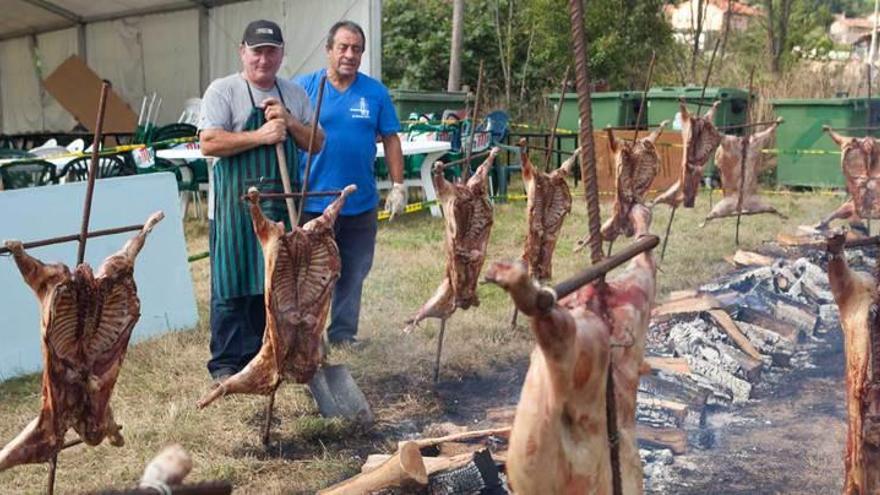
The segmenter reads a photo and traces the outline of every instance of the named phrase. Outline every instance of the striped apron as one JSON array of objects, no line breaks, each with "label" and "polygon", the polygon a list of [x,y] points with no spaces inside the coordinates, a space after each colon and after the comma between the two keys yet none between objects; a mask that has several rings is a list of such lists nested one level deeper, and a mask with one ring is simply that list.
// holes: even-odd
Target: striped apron
[{"label": "striped apron", "polygon": [[[253,229],[250,212],[247,203],[240,199],[252,185],[262,192],[284,192],[279,173],[275,145],[261,145],[235,155],[218,159],[213,168],[214,206],[214,224],[211,241],[212,289],[217,297],[224,299],[246,296],[262,295],[264,291],[264,264],[260,246]],[[275,221],[284,221],[288,231],[290,227],[284,200],[264,200],[260,205],[266,217]],[[252,105],[252,109],[243,131],[258,130],[265,122],[263,109],[256,106],[249,83],[245,80]],[[292,178],[298,177],[297,154],[292,137],[288,135],[284,143],[289,173]],[[286,106],[277,81],[275,85],[282,104]]]}]

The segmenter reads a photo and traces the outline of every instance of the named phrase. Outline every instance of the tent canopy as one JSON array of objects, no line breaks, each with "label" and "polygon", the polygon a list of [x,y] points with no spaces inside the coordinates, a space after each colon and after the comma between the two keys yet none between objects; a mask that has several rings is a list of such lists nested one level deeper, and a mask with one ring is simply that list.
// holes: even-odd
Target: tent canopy
[{"label": "tent canopy", "polygon": [[285,78],[318,69],[326,63],[324,44],[327,31],[333,23],[344,19],[353,20],[364,28],[367,45],[360,71],[376,77],[381,76],[381,0],[0,0],[0,9],[12,14],[0,17],[0,134],[70,131],[77,122],[42,86],[42,82],[67,58],[76,54],[101,78],[110,80],[114,89],[136,113],[140,108],[142,99],[155,93],[162,101],[157,120],[160,125],[178,120],[188,99],[201,96],[210,81],[241,70],[238,49],[244,27],[252,20],[263,18],[273,20],[281,26],[285,39],[285,58],[278,75]]},{"label": "tent canopy", "polygon": [[11,16],[0,16],[0,40],[41,33],[89,23],[112,20],[127,17],[169,12],[197,7],[209,8],[244,1],[240,0],[106,0],[99,1],[88,0],[0,0],[0,8],[4,12],[16,12]]}]

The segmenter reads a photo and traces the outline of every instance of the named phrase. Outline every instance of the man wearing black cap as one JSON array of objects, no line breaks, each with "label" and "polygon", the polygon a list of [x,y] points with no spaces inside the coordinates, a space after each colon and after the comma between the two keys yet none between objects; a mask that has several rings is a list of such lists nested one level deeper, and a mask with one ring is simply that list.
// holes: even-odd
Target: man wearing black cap
[{"label": "man wearing black cap", "polygon": [[[209,201],[211,269],[211,358],[207,367],[215,379],[234,374],[245,366],[260,348],[265,322],[263,257],[252,227],[250,215],[240,198],[252,185],[264,192],[283,192],[275,146],[283,142],[290,177],[297,177],[297,148],[307,149],[312,123],[309,99],[303,89],[290,81],[276,77],[284,56],[284,40],[279,26],[271,21],[259,20],[250,23],[245,30],[239,50],[243,71],[212,81],[203,96],[199,126],[201,150],[205,155],[219,157],[211,173],[213,201]],[[284,202],[263,202],[263,212],[272,220],[289,222]],[[312,152],[320,151],[323,147],[324,135],[319,127]]]}]

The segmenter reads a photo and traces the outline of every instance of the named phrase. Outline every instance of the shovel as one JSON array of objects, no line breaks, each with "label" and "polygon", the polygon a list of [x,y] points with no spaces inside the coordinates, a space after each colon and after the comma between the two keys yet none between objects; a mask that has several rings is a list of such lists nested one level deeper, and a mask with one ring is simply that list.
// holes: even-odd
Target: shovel
[{"label": "shovel", "polygon": [[[365,425],[373,424],[374,417],[366,398],[354,380],[348,368],[344,365],[330,365],[322,364],[308,385],[320,413],[324,417],[341,417]],[[305,170],[299,214],[301,214],[307,191],[315,132],[320,113],[325,79],[322,78],[318,96],[312,130],[309,141],[309,148]],[[286,156],[282,141],[275,146],[284,193],[288,194],[293,191],[286,165]],[[296,226],[298,217],[292,198],[287,198],[286,203],[292,228]]]}]

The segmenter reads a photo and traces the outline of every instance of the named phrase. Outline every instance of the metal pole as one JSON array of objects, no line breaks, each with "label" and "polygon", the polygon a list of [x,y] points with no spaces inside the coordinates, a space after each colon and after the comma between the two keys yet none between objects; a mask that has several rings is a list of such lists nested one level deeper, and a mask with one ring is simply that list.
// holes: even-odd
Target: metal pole
[{"label": "metal pole", "polygon": [[[579,134],[581,141],[581,170],[584,182],[589,220],[589,240],[592,265],[599,263],[603,257],[600,226],[595,145],[592,133],[590,85],[588,50],[582,0],[569,0],[569,9],[573,48],[575,59],[575,69],[580,121]],[[606,396],[606,420],[612,479],[612,495],[622,495],[622,483],[620,465],[619,438],[617,420],[616,397],[613,368],[613,361],[609,359],[607,373]],[[600,316],[606,321],[612,323],[606,307],[604,275],[596,282]]]},{"label": "metal pole", "polygon": [[438,337],[437,349],[436,353],[434,371],[434,381],[435,385],[438,382],[439,378],[440,362],[441,356],[444,337],[446,324],[446,318],[442,318],[440,321],[440,329]]},{"label": "metal pole", "polygon": [[555,285],[552,291],[543,290],[538,294],[537,305],[538,309],[545,312],[550,310],[555,302],[574,292],[583,286],[602,277],[608,272],[621,265],[636,256],[655,247],[659,244],[659,238],[655,235],[647,235],[627,246],[617,253],[587,268],[580,273]]},{"label": "metal pole", "polygon": [[649,65],[648,73],[639,109],[637,115],[634,134],[632,140],[637,141],[639,130],[640,129],[642,116],[646,105],[647,93],[649,90],[651,85],[653,72],[656,58],[656,51],[652,51],[652,56]]},{"label": "metal pole", "polygon": [[[310,134],[307,153],[307,159],[303,177],[302,193],[306,193],[308,189],[310,171],[313,155],[312,150],[314,142],[316,131],[318,127],[325,86],[327,81],[326,75],[321,77],[319,87],[314,115],[312,122],[312,128]],[[305,200],[301,200],[299,205],[297,218],[301,219]]]},{"label": "metal pole", "polygon": [[477,86],[474,105],[472,109],[472,115],[470,115],[470,134],[465,152],[465,164],[462,170],[462,180],[465,181],[468,179],[470,172],[470,163],[477,126],[476,121],[478,114],[481,95],[483,72],[483,61],[481,60],[479,68]]},{"label": "metal pole", "polygon": [[713,50],[704,80],[699,99],[697,105],[697,114],[699,114],[701,110],[706,91],[709,81],[713,67],[717,51],[721,40],[717,39]]},{"label": "metal pole", "polygon": [[104,80],[102,84],[100,95],[98,112],[92,151],[91,161],[89,167],[80,237],[77,258],[77,265],[82,264],[84,260],[85,250],[89,224],[93,193],[96,178],[99,149],[102,142],[102,134],[107,95],[111,85],[109,81]]},{"label": "metal pole", "polygon": [[[739,236],[742,213],[742,206],[744,194],[746,166],[749,148],[749,140],[751,127],[745,127],[742,138],[743,142],[741,156],[740,176],[737,206],[737,217],[735,231],[735,245],[739,247]],[[747,97],[747,104],[745,110],[745,122],[748,123],[750,116],[750,111],[753,88],[754,65],[750,71],[749,86],[749,91]]]},{"label": "metal pole", "polygon": [[273,412],[275,396],[277,388],[273,389],[268,398],[266,409],[265,417],[265,421],[264,425],[261,439],[264,447],[268,447],[272,421],[273,417]]},{"label": "metal pole", "polygon": [[673,206],[670,215],[666,228],[666,230],[662,245],[660,261],[662,262],[664,259],[667,245],[671,230],[671,227],[674,220],[675,213],[677,209],[677,206]]},{"label": "metal pole", "polygon": [[571,69],[571,65],[568,65],[561,85],[559,102],[555,114],[553,124],[550,135],[550,141],[545,154],[545,166],[544,168],[546,172],[550,171],[551,160],[553,148],[555,143],[557,130],[559,123],[562,108],[563,108],[568,81]]},{"label": "metal pole", "polygon": [[[298,224],[297,217],[297,211],[293,199],[291,182],[287,165],[286,153],[284,148],[285,142],[283,141],[275,144],[276,159],[278,163],[278,167],[282,182],[286,207],[288,212],[291,230],[295,229]],[[313,126],[313,131],[318,126]]]},{"label": "metal pole", "polygon": [[[23,243],[23,248],[27,249],[80,240],[82,234],[73,234],[71,235],[58,237],[42,240]],[[128,226],[94,231],[88,233],[86,237],[91,238],[117,234],[127,232],[143,230],[143,225],[132,225]],[[5,254],[11,251],[5,247],[0,247],[0,254]]]}]

